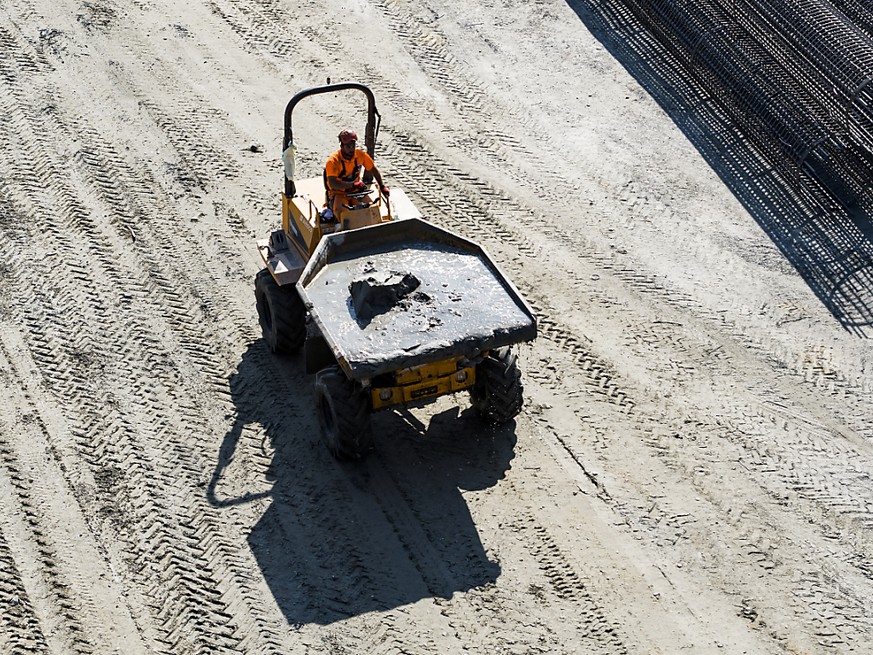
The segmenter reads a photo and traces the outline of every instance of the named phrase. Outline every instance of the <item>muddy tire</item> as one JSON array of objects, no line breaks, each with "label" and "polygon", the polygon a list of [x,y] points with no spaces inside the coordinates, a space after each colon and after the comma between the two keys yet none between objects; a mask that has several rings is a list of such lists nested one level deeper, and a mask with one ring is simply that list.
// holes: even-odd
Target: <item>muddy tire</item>
[{"label": "muddy tire", "polygon": [[331,366],[319,372],[316,377],[315,386],[315,400],[322,437],[329,451],[338,459],[358,459],[373,448],[370,404],[366,391],[357,383],[348,379],[340,366]]},{"label": "muddy tire", "polygon": [[306,337],[306,308],[293,284],[280,287],[265,267],[257,275],[255,281],[256,306],[264,337],[273,353],[292,353],[301,349]]},{"label": "muddy tire", "polygon": [[490,422],[501,423],[511,420],[519,414],[523,405],[523,390],[520,371],[515,354],[509,347],[493,350],[476,368],[476,381],[471,390],[472,405],[479,415]]}]

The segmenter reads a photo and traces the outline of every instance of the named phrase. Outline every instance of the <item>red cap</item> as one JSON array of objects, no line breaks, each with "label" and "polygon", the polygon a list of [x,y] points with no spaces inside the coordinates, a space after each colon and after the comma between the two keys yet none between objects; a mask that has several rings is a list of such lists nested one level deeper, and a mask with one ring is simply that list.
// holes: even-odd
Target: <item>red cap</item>
[{"label": "red cap", "polygon": [[340,143],[344,144],[356,142],[358,138],[356,133],[352,131],[348,130],[343,130],[339,135],[339,139]]}]

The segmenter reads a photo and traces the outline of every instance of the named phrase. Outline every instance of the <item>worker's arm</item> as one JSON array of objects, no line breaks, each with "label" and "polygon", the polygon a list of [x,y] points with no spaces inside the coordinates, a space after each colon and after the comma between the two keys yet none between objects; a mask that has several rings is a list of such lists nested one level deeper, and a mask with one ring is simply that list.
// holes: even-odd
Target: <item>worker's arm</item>
[{"label": "worker's arm", "polygon": [[328,186],[331,190],[336,191],[351,191],[355,186],[354,182],[345,181],[335,176],[328,176],[327,179]]},{"label": "worker's arm", "polygon": [[377,167],[374,165],[369,171],[373,176],[380,188],[384,186],[381,175]]}]

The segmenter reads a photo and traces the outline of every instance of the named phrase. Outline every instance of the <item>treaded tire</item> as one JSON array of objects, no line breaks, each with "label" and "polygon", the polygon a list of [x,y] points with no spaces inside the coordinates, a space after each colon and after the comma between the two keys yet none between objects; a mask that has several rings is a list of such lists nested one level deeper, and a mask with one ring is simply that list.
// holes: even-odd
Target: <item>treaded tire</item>
[{"label": "treaded tire", "polygon": [[330,452],[338,459],[357,459],[373,448],[370,405],[366,391],[357,383],[348,379],[343,370],[338,366],[332,366],[317,372],[315,384],[315,399],[322,436]]},{"label": "treaded tire", "polygon": [[292,353],[301,349],[306,337],[306,309],[294,285],[280,287],[273,278],[268,269],[264,268],[256,274],[255,285],[256,306],[264,337],[273,353]]},{"label": "treaded tire", "polygon": [[516,355],[509,346],[493,350],[476,368],[476,381],[471,390],[472,404],[477,413],[485,419],[494,423],[508,422],[519,414],[523,405],[523,387],[521,381],[521,373],[517,363]]}]

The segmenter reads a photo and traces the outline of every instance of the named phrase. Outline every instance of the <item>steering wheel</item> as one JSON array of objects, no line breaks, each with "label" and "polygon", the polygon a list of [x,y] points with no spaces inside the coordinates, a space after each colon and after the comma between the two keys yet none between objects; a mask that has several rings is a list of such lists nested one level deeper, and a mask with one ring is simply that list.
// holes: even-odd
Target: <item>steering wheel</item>
[{"label": "steering wheel", "polygon": [[367,184],[363,190],[347,193],[343,194],[348,198],[353,198],[358,199],[364,197],[368,195],[373,192],[373,184]]}]

